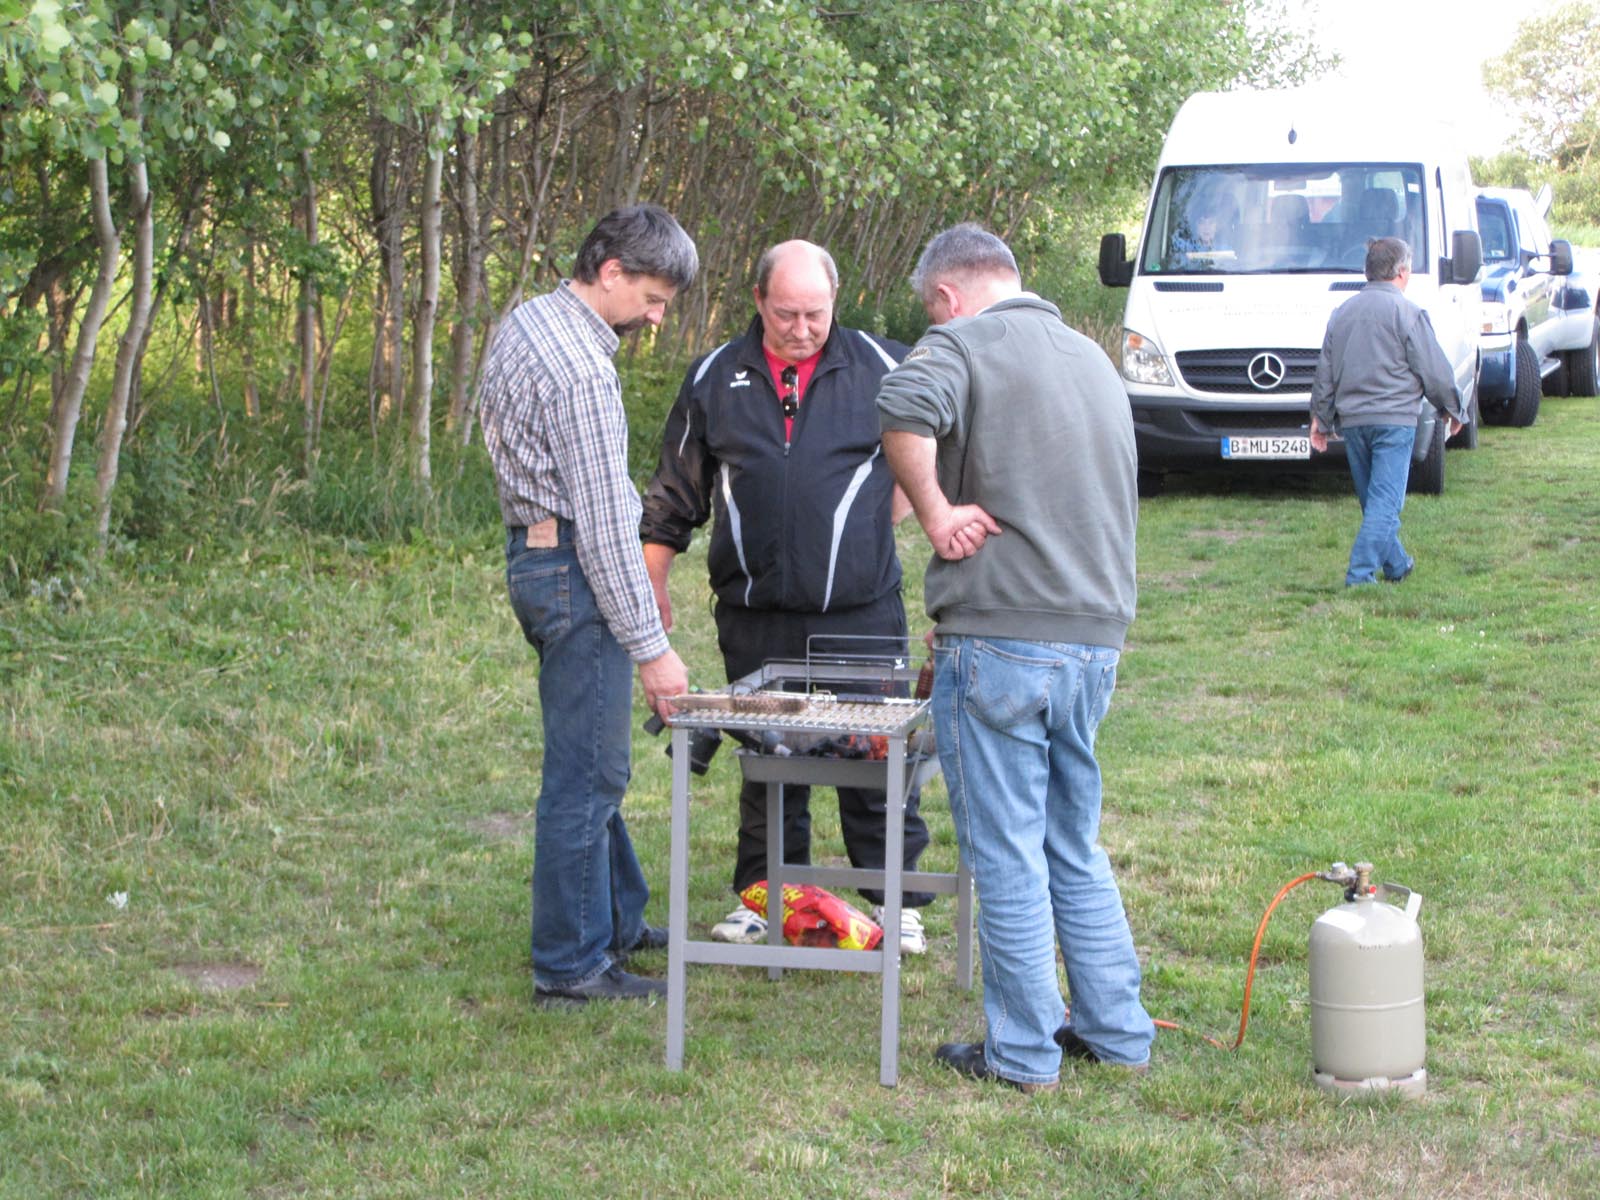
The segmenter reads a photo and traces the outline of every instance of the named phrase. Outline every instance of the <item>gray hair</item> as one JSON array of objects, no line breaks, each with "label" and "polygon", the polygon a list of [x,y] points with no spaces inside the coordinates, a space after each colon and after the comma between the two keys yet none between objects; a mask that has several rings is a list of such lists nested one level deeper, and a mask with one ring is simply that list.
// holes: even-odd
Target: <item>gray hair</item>
[{"label": "gray hair", "polygon": [[584,283],[594,283],[604,262],[616,259],[627,274],[653,276],[667,281],[680,290],[691,284],[698,270],[698,256],[694,242],[666,210],[654,204],[639,204],[614,210],[601,219],[588,234],[578,252],[574,268],[574,279]]},{"label": "gray hair", "polygon": [[952,227],[936,235],[925,248],[911,276],[910,285],[919,299],[926,300],[931,290],[940,282],[953,276],[982,276],[1005,274],[1021,279],[1014,255],[1002,240],[976,223],[967,222]]},{"label": "gray hair", "polygon": [[[780,243],[766,249],[759,258],[756,268],[755,287],[762,296],[766,296],[771,276],[781,256],[779,252],[783,247],[792,243]],[[837,293],[839,286],[839,276],[836,264],[830,253],[823,247],[808,242],[804,244],[809,246],[822,266],[833,292]]]},{"label": "gray hair", "polygon": [[1403,240],[1393,237],[1380,237],[1368,240],[1365,262],[1365,277],[1370,282],[1393,281],[1401,270],[1410,268],[1412,257],[1411,247]]}]

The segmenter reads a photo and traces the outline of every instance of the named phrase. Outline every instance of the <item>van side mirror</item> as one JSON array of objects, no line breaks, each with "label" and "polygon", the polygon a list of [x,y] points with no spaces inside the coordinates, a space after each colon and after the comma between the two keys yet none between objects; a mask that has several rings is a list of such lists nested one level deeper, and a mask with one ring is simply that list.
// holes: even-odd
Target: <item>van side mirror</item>
[{"label": "van side mirror", "polygon": [[1552,240],[1549,257],[1551,273],[1557,275],[1570,275],[1573,270],[1573,250],[1570,242],[1563,239]]},{"label": "van side mirror", "polygon": [[1103,235],[1100,242],[1098,268],[1099,277],[1103,285],[1109,287],[1126,287],[1130,285],[1135,264],[1127,258],[1126,239],[1122,233],[1109,233]]},{"label": "van side mirror", "polygon": [[1475,282],[1483,263],[1481,236],[1474,230],[1457,230],[1452,233],[1452,254],[1450,258],[1442,258],[1439,263],[1440,279],[1441,284],[1470,284]]}]

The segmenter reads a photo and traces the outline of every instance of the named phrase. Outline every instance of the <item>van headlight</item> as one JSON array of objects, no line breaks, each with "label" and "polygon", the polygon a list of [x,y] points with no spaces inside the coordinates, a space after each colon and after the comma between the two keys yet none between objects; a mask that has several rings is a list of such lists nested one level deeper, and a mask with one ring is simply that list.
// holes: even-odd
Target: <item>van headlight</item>
[{"label": "van headlight", "polygon": [[1507,304],[1493,302],[1484,302],[1481,306],[1481,333],[1486,334],[1504,334],[1510,332],[1510,310]]},{"label": "van headlight", "polygon": [[1125,330],[1122,355],[1122,372],[1127,381],[1162,386],[1174,386],[1174,380],[1164,355],[1154,341],[1132,330]]}]

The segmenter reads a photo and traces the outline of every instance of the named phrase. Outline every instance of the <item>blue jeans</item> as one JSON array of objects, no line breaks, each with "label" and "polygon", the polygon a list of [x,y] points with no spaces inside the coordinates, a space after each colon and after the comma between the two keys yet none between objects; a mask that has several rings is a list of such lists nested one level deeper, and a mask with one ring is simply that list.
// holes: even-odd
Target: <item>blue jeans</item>
[{"label": "blue jeans", "polygon": [[532,888],[531,948],[535,985],[554,988],[584,982],[601,974],[640,937],[649,890],[619,809],[629,780],[633,664],[603,619],[571,544],[569,523],[562,521],[558,546],[528,550],[522,530],[513,531],[507,542],[507,580],[511,604],[526,637],[540,655],[539,690],[544,739],[541,787],[537,803]]},{"label": "blue jeans", "polygon": [[941,635],[936,642],[932,704],[937,742],[961,852],[973,873],[980,900],[978,918],[987,1029],[985,1052],[989,1068],[1015,1081],[1042,1083],[1057,1079],[1061,1054],[1052,1036],[1066,1014],[1054,960],[1058,941],[1066,964],[1072,1029],[1102,1060],[1130,1065],[1147,1062],[1155,1029],[1139,998],[1141,976],[1128,923],[1107,856],[1098,843],[1102,785],[1093,742],[1114,690],[1119,651],[1107,647]]},{"label": "blue jeans", "polygon": [[1413,562],[1399,541],[1400,515],[1404,504],[1416,429],[1411,425],[1368,425],[1342,429],[1350,471],[1363,516],[1352,548],[1345,581],[1347,586],[1376,582],[1380,569],[1385,579],[1396,579],[1408,573]]}]

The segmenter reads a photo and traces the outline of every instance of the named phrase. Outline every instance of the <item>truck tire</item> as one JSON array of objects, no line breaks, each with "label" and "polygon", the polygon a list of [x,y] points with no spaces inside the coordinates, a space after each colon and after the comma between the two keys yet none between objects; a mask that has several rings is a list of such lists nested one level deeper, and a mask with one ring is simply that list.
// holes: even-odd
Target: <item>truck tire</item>
[{"label": "truck tire", "polygon": [[1542,394],[1547,397],[1566,397],[1569,393],[1569,373],[1566,355],[1557,355],[1558,367],[1543,378],[1541,388]]},{"label": "truck tire", "polygon": [[1413,457],[1407,483],[1407,493],[1428,495],[1441,495],[1444,489],[1445,439],[1446,422],[1442,416],[1433,423],[1430,444],[1423,458],[1419,460]]},{"label": "truck tire", "polygon": [[1518,428],[1531,426],[1537,419],[1541,395],[1541,382],[1538,358],[1530,343],[1524,339],[1519,339],[1516,346],[1515,373],[1515,393],[1510,406],[1508,424]]},{"label": "truck tire", "polygon": [[1567,360],[1568,391],[1571,396],[1589,397],[1600,395],[1600,318],[1592,322],[1590,343],[1585,347],[1568,353]]}]

